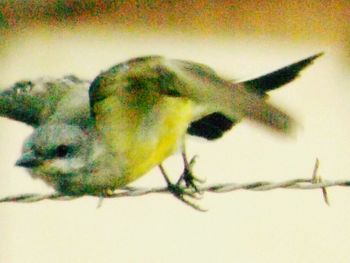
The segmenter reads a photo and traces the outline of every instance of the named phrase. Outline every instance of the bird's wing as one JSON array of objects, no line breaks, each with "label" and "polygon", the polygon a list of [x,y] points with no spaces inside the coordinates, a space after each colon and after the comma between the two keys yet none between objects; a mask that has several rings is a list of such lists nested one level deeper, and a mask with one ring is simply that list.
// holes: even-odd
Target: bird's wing
[{"label": "bird's wing", "polygon": [[[61,79],[55,79],[43,78],[33,81],[21,81],[16,83],[11,87],[0,92],[0,116],[23,122],[29,125],[36,127],[47,121],[56,111],[60,101],[69,91],[85,87],[86,94],[89,84],[89,83],[81,80],[73,76],[67,76]],[[87,108],[88,106],[88,100],[85,101]]]},{"label": "bird's wing", "polygon": [[[212,70],[204,65],[187,61],[167,59],[160,57],[143,57],[135,59],[116,65],[98,76],[92,83],[89,90],[90,103],[92,116],[96,117],[95,104],[111,96],[118,96],[117,92],[121,90],[129,90],[130,94],[145,89],[152,89],[152,94],[159,95],[184,97],[189,99],[201,107],[205,107],[208,113],[220,112],[227,118],[231,120],[239,120],[245,117],[261,123],[267,126],[284,133],[288,131],[293,121],[289,116],[268,103],[259,96],[246,90],[245,86],[241,84],[234,84],[221,78]],[[107,110],[102,114],[108,114]]]},{"label": "bird's wing", "polygon": [[225,132],[231,129],[234,125],[238,123],[237,121],[228,118],[223,114],[219,112],[217,112],[207,115],[200,119],[192,122],[188,128],[187,133],[191,135],[200,137],[204,138],[208,140],[214,140],[222,137]]},{"label": "bird's wing", "polygon": [[[305,68],[310,65],[311,65],[314,60],[322,55],[324,53],[320,53],[289,65],[265,75],[246,81],[245,81],[240,84],[244,85],[249,92],[255,93],[260,96],[266,98],[266,92],[276,89],[292,81],[299,76],[300,72]],[[224,132],[232,128],[238,121],[231,120],[227,118],[222,114],[218,112],[206,116],[202,118],[191,123],[190,127],[188,129],[188,134],[201,137],[211,140],[219,138],[222,136]]]},{"label": "bird's wing", "polygon": [[201,105],[207,106],[213,113],[218,112],[222,114],[227,118],[233,121],[240,120],[243,118],[249,118],[282,133],[287,133],[292,127],[293,121],[289,116],[267,102],[262,98],[256,94],[248,91],[244,85],[240,83],[234,84],[220,77],[214,72],[207,67],[200,64],[177,60],[165,60],[164,67],[170,72],[176,75],[177,82],[174,88],[183,96],[191,99]]}]

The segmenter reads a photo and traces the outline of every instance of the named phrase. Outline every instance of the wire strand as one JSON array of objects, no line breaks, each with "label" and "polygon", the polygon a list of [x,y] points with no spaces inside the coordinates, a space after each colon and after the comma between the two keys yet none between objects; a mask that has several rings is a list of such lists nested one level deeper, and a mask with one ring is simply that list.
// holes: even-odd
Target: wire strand
[{"label": "wire strand", "polygon": [[[278,189],[293,189],[304,190],[321,189],[324,197],[324,201],[329,205],[329,203],[326,188],[338,186],[339,187],[350,187],[350,180],[334,180],[336,181],[323,180],[318,174],[319,162],[317,158],[313,174],[312,179],[296,179],[279,182],[260,181],[249,183],[228,183],[197,186],[200,193],[208,192],[213,193],[226,193],[240,190],[259,191],[268,191]],[[84,196],[69,196],[57,192],[50,194],[23,194],[1,198],[0,203],[10,202],[27,203],[31,203],[46,200],[71,200],[83,197]],[[156,193],[171,193],[167,187],[140,188],[127,186],[116,191],[109,195],[103,196],[103,198],[133,197]],[[196,194],[196,191],[192,189],[185,189],[185,194],[190,195]]]}]

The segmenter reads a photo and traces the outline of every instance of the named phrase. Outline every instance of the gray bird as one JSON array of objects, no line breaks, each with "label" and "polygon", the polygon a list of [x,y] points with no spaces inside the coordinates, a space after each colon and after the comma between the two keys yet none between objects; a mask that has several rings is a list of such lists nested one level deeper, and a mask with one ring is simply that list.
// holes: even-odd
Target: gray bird
[{"label": "gray bird", "polygon": [[[211,69],[204,65],[187,61],[167,59],[155,56],[136,58],[119,64],[98,75],[91,83],[71,76],[60,79],[44,79],[18,82],[12,87],[0,93],[0,116],[26,123],[34,128],[34,132],[24,143],[22,154],[16,165],[28,168],[32,176],[40,178],[60,192],[69,195],[79,195],[86,194],[103,196],[135,180],[157,165],[179,148],[182,149],[185,133],[211,140],[218,139],[227,131],[244,118],[252,119],[284,134],[289,132],[293,123],[291,118],[267,102],[267,92],[287,84],[296,78],[301,71],[322,54],[317,54],[263,76],[243,82],[233,83],[220,77]],[[191,175],[185,178],[186,184],[195,187],[194,179]]]}]

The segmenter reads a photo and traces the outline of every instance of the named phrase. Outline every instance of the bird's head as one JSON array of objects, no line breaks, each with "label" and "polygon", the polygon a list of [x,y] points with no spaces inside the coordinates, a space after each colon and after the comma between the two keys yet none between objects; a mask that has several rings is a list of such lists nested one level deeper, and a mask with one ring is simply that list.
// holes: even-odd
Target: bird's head
[{"label": "bird's head", "polygon": [[25,142],[20,159],[16,163],[17,166],[28,168],[33,177],[39,177],[49,184],[53,186],[59,191],[68,192],[75,191],[69,189],[73,186],[75,181],[82,180],[83,174],[88,171],[91,144],[91,138],[85,130],[83,130],[78,126],[59,123],[50,123],[37,128],[34,132]]}]

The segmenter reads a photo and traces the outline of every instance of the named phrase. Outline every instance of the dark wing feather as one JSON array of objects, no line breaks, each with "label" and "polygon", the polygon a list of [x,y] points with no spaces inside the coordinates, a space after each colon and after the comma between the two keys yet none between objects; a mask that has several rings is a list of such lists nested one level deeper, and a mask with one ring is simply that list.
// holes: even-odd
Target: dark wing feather
[{"label": "dark wing feather", "polygon": [[320,53],[297,62],[270,73],[251,80],[245,81],[244,84],[248,90],[262,96],[264,96],[267,91],[273,90],[282,86],[292,81],[299,76],[299,73],[305,68],[311,64],[316,58],[320,57],[324,53]]},{"label": "dark wing feather", "polygon": [[[311,64],[316,58],[320,57],[324,53],[319,53],[285,67],[263,76],[250,80],[243,82],[247,90],[257,94],[263,97],[269,91],[280,87],[294,80],[304,68]],[[189,127],[187,132],[191,135],[202,137],[211,140],[217,139],[221,137],[224,133],[232,128],[237,122],[229,119],[222,114],[218,112],[211,114],[206,116],[196,121],[191,123]]]},{"label": "dark wing feather", "polygon": [[235,122],[229,119],[224,115],[220,113],[216,112],[206,116],[199,120],[191,123],[187,131],[190,135],[199,136],[199,137],[203,137],[209,140],[213,140],[221,137],[225,131],[230,130],[235,123]]}]

